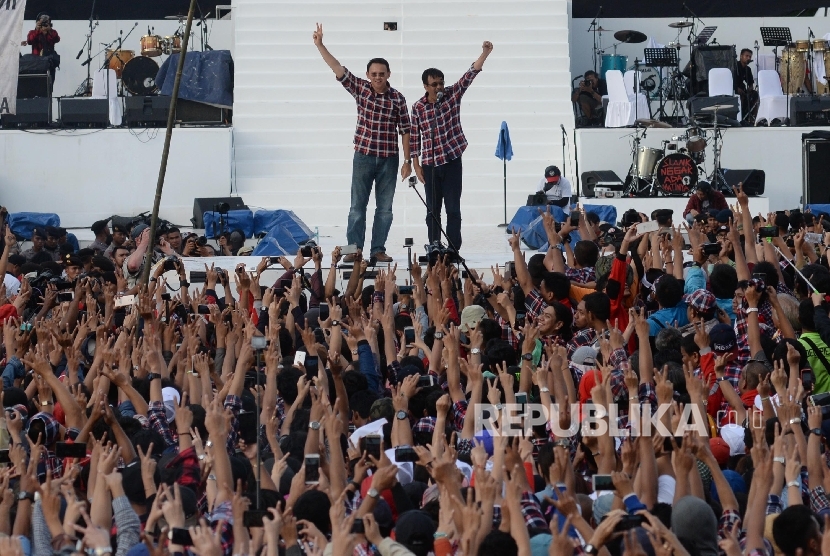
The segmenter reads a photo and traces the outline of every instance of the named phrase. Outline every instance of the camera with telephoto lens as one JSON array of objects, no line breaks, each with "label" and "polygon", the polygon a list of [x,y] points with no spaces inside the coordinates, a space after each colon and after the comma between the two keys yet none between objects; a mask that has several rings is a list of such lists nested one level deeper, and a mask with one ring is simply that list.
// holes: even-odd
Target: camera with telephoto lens
[{"label": "camera with telephoto lens", "polygon": [[225,202],[215,204],[213,208],[213,211],[222,214],[226,214],[229,212],[230,208],[229,204]]},{"label": "camera with telephoto lens", "polygon": [[163,271],[165,272],[173,270],[176,270],[178,265],[179,261],[178,257],[174,256],[169,256],[164,259],[163,266]]},{"label": "camera with telephoto lens", "polygon": [[208,242],[207,238],[204,235],[197,238],[196,241],[197,246],[202,247],[206,246]]}]

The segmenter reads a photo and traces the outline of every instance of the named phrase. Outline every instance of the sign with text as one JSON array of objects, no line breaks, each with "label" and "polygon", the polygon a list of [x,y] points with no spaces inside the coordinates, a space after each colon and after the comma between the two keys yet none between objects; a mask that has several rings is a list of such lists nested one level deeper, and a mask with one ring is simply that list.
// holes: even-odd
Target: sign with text
[{"label": "sign with text", "polygon": [[15,114],[18,80],[20,45],[26,0],[0,0],[0,114]]}]

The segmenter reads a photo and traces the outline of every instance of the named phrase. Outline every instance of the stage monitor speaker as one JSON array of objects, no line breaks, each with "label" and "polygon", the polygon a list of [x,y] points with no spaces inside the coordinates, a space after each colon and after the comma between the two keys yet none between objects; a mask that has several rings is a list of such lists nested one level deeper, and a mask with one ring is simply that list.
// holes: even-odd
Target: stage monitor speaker
[{"label": "stage monitor speaker", "polygon": [[726,182],[730,189],[727,193],[729,197],[733,195],[731,188],[736,186],[740,183],[743,183],[743,189],[746,194],[750,196],[758,196],[763,195],[765,187],[765,171],[754,169],[747,170],[731,169],[733,170],[722,169],[723,175]]},{"label": "stage monitor speaker", "polygon": [[182,124],[201,125],[223,125],[231,122],[232,112],[226,109],[216,107],[204,103],[186,100],[179,98],[176,104],[176,120]]},{"label": "stage monitor speaker", "polygon": [[820,139],[803,139],[803,204],[830,204],[830,188],[827,184],[827,178],[830,174],[830,140]]},{"label": "stage monitor speaker", "polygon": [[109,123],[109,102],[106,98],[102,99],[82,98],[61,98],[59,103],[60,111],[60,122],[63,127],[107,127]]},{"label": "stage monitor speaker", "polygon": [[693,97],[689,102],[690,120],[702,123],[712,123],[714,120],[714,112],[702,111],[702,109],[708,107],[716,105],[729,105],[730,108],[718,110],[719,121],[719,125],[724,124],[722,117],[737,121],[739,109],[739,98],[727,95],[720,95],[712,97]]},{"label": "stage monitor speaker", "polygon": [[194,228],[203,229],[204,225],[203,214],[214,210],[215,205],[226,202],[229,206],[229,210],[244,210],[248,208],[241,197],[221,197],[217,198],[194,198],[193,218],[191,220]]},{"label": "stage monitor speaker", "polygon": [[42,127],[48,126],[51,122],[51,107],[52,101],[49,97],[45,98],[17,99],[17,103],[16,114],[4,114],[2,117],[2,127],[7,128]]},{"label": "stage monitor speaker", "polygon": [[830,125],[830,97],[820,96],[792,96],[790,100],[790,125],[795,126],[823,126]]},{"label": "stage monitor speaker", "polygon": [[51,76],[47,73],[43,74],[32,74],[26,75],[22,74],[18,76],[18,84],[17,99],[46,98],[51,98],[52,88]]},{"label": "stage monitor speaker", "polygon": [[623,182],[616,173],[610,170],[602,170],[598,171],[592,171],[581,173],[581,194],[585,197],[595,197],[595,187],[606,187],[614,191],[622,191],[624,187]]},{"label": "stage monitor speaker", "polygon": [[126,98],[126,105],[124,115],[124,121],[128,127],[153,127],[166,126],[168,118],[171,97],[167,96],[132,96]]}]

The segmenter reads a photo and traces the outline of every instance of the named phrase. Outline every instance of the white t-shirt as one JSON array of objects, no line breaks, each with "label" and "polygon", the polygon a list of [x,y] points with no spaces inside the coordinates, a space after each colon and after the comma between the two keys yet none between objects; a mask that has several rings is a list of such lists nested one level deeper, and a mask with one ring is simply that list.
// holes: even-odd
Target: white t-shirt
[{"label": "white t-shirt", "polygon": [[[560,176],[559,182],[552,186],[546,193],[544,190],[548,183],[545,177],[541,178],[538,187],[537,192],[545,192],[548,201],[557,201],[565,198],[570,199],[572,192],[572,186],[568,179],[563,176]],[[561,209],[567,214],[569,214],[570,206],[570,202]]]}]

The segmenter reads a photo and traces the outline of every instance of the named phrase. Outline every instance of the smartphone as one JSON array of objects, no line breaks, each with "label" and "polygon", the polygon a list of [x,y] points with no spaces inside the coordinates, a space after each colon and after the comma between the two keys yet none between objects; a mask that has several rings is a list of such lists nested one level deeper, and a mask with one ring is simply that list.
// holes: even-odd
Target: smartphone
[{"label": "smartphone", "polygon": [[656,220],[652,220],[646,222],[638,223],[636,229],[637,230],[636,235],[638,237],[642,235],[647,233],[651,233],[657,231],[660,227]]},{"label": "smartphone", "polygon": [[301,351],[297,351],[295,354],[294,363],[292,364],[297,365],[303,365],[305,364],[306,356],[307,356],[306,352]]},{"label": "smartphone", "polygon": [[61,303],[66,302],[71,302],[74,298],[74,291],[66,291],[64,292],[59,292],[57,295],[57,302]]},{"label": "smartphone", "polygon": [[414,327],[404,327],[404,337],[405,343],[407,347],[411,347],[414,343],[415,339],[415,334]]},{"label": "smartphone", "polygon": [[401,295],[412,295],[413,293],[413,286],[411,285],[405,285],[403,286],[399,286],[398,291],[400,296]]},{"label": "smartphone", "polygon": [[579,225],[581,214],[579,211],[575,210],[570,213],[570,225],[575,227]]},{"label": "smartphone", "polygon": [[301,256],[304,257],[311,257],[313,253],[313,250],[315,246],[310,245],[306,245],[301,248]]},{"label": "smartphone", "polygon": [[357,246],[354,244],[350,244],[348,245],[340,246],[340,253],[342,256],[356,254],[358,250]]},{"label": "smartphone", "polygon": [[399,463],[404,462],[415,462],[419,461],[419,457],[413,447],[409,446],[399,446],[395,448],[395,461]]},{"label": "smartphone", "polygon": [[173,528],[169,531],[168,536],[171,544],[186,546],[192,546],[193,542],[190,534],[188,530],[183,528]]},{"label": "smartphone", "polygon": [[269,516],[269,512],[266,510],[249,510],[244,512],[243,517],[243,523],[245,527],[263,527],[263,517]]},{"label": "smartphone", "polygon": [[368,435],[361,438],[361,453],[366,452],[370,456],[376,459],[380,459],[382,436],[378,435]]},{"label": "smartphone", "polygon": [[358,517],[354,521],[350,532],[353,534],[365,534],[365,528],[364,524],[363,519]]},{"label": "smartphone", "polygon": [[714,243],[706,243],[702,245],[702,250],[705,255],[718,255],[722,249],[722,245],[716,242]]},{"label": "smartphone", "polygon": [[323,321],[328,319],[330,314],[330,307],[328,303],[321,303],[319,306],[319,316],[318,321]]},{"label": "smartphone", "polygon": [[115,302],[115,308],[120,308],[128,306],[131,306],[135,304],[135,295],[125,295],[123,296],[116,297]]},{"label": "smartphone", "polygon": [[806,392],[812,391],[814,384],[814,376],[811,370],[803,370],[801,373],[801,380],[804,388]]},{"label": "smartphone", "polygon": [[515,394],[515,400],[517,405],[518,403],[521,407],[520,415],[525,415],[527,410],[528,395],[524,392],[519,392]]},{"label": "smartphone", "polygon": [[437,380],[435,376],[431,375],[423,375],[418,378],[417,387],[422,388],[434,386],[437,384]]},{"label": "smartphone", "polygon": [[279,256],[269,257],[269,264],[276,265],[276,264],[280,264],[281,257]]},{"label": "smartphone", "polygon": [[202,271],[191,271],[189,275],[189,281],[191,284],[202,283],[206,283],[206,272]]},{"label": "smartphone", "polygon": [[209,315],[210,313],[210,309],[208,305],[199,305],[197,309],[198,314],[205,315]]},{"label": "smartphone", "polygon": [[319,475],[320,458],[320,454],[307,454],[305,457],[305,484],[310,485],[315,484],[319,484],[320,474]]},{"label": "smartphone", "polygon": [[823,242],[823,238],[822,234],[816,233],[805,233],[805,241],[812,244],[820,244]]},{"label": "smartphone", "polygon": [[0,464],[3,464],[10,463],[9,452],[8,448],[4,450],[0,450]]},{"label": "smartphone", "polygon": [[85,458],[87,454],[87,448],[85,443],[70,443],[58,442],[55,449],[55,455],[59,458]]},{"label": "smartphone", "polygon": [[765,226],[760,228],[759,233],[759,238],[763,239],[766,238],[774,238],[778,236],[778,230],[777,226]]},{"label": "smartphone", "polygon": [[646,520],[643,515],[635,515],[625,514],[620,520],[617,524],[614,529],[615,532],[622,532],[639,527],[642,527]]},{"label": "smartphone", "polygon": [[161,294],[161,299],[164,301],[170,301],[171,299],[172,298],[170,293],[168,292]]},{"label": "smartphone", "polygon": [[275,288],[275,294],[279,296],[284,296],[287,289],[292,286],[292,279],[281,279],[279,283]]},{"label": "smartphone", "polygon": [[594,475],[592,478],[592,482],[594,491],[612,491],[616,490],[612,480],[611,475]]},{"label": "smartphone", "polygon": [[765,290],[765,281],[766,275],[763,273],[753,273],[752,278],[755,282],[756,289],[761,292]]},{"label": "smartphone", "polygon": [[[672,437],[665,437],[663,447],[663,452],[669,452],[673,451]],[[677,446],[680,447],[682,446],[682,436],[680,437],[674,437],[674,441]]]},{"label": "smartphone", "polygon": [[526,318],[526,314],[524,313],[518,313],[516,316],[516,320],[515,322],[516,328],[523,328],[525,325]]},{"label": "smartphone", "polygon": [[262,350],[267,348],[267,339],[263,336],[253,336],[251,339],[251,345],[254,350]]},{"label": "smartphone", "polygon": [[516,278],[515,264],[511,261],[505,263],[505,271],[508,276],[512,279]]},{"label": "smartphone", "polygon": [[823,393],[811,395],[807,397],[807,401],[810,406],[825,406],[830,405],[830,392]]},{"label": "smartphone", "polygon": [[20,331],[24,332],[28,332],[32,330],[33,327],[31,323],[25,322],[20,325]]}]

